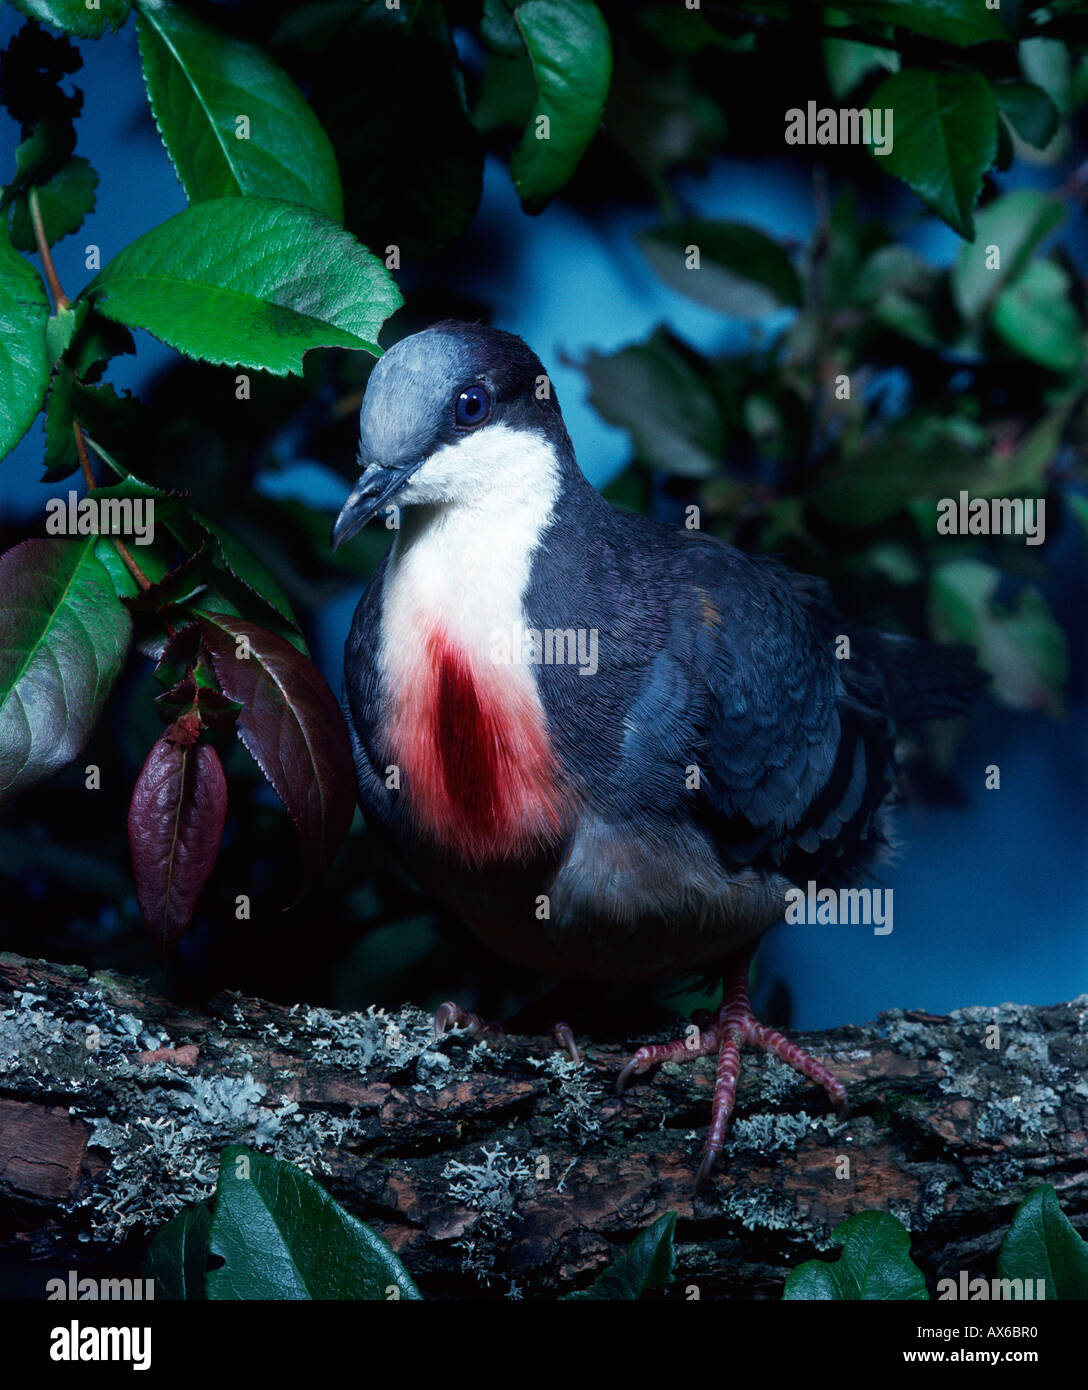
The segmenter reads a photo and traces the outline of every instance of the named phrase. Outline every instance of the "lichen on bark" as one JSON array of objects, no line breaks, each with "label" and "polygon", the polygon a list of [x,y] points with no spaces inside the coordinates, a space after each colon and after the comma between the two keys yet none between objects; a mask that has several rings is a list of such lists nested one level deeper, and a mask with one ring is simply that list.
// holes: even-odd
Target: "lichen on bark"
[{"label": "lichen on bark", "polygon": [[221,995],[200,1009],[179,1005],[135,980],[3,955],[0,959],[0,1241],[35,1259],[66,1260],[78,1269],[120,1254],[137,1261],[148,1235],[182,1207],[212,1193],[220,1149],[238,1142],[298,1163],[392,1243],[427,1296],[539,1298],[585,1285],[632,1236],[666,1211],[677,1210],[678,1286],[699,1285],[700,1297],[778,1297],[788,1268],[829,1247],[830,1232],[847,1216],[870,1207],[894,1212],[911,1230],[916,1260],[932,1279],[991,1261],[1016,1204],[1040,1181],[1052,1182],[1074,1224],[1087,1218],[1088,997],[1044,1008],[1008,1004],[959,1010],[946,1018],[893,1010],[872,1024],[797,1038],[848,1084],[852,1109],[845,1121],[832,1114],[822,1094],[775,1059],[745,1054],[736,1114],[718,1175],[703,1194],[693,1192],[713,1084],[713,1059],[667,1068],[616,1097],[613,1086],[627,1049],[591,1044],[580,1068],[545,1039],[434,1038],[430,1017],[417,1007],[349,1013]]}]

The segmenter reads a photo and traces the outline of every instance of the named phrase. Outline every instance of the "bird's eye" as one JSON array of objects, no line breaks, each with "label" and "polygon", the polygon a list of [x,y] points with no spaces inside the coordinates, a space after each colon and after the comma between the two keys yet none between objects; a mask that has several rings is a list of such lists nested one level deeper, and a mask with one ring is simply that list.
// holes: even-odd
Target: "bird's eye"
[{"label": "bird's eye", "polygon": [[484,385],[476,383],[463,390],[456,399],[454,410],[455,424],[463,428],[473,428],[485,422],[491,413],[492,403],[491,395]]}]

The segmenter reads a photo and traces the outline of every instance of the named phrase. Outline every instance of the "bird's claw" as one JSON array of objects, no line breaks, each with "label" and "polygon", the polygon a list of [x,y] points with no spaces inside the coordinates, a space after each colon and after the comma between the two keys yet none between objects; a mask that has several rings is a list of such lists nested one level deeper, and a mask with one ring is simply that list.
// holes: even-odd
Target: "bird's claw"
[{"label": "bird's claw", "polygon": [[583,1061],[571,1028],[566,1022],[556,1022],[553,1031],[557,1044],[567,1052],[574,1063],[579,1064]]},{"label": "bird's claw", "polygon": [[[464,1009],[453,1001],[448,1001],[439,1006],[434,1015],[434,1032],[437,1040],[454,1028],[464,1029],[471,1036],[487,1035],[501,1038],[506,1036],[506,1029],[500,1024],[485,1019]],[[557,1044],[566,1051],[574,1063],[581,1064],[582,1058],[570,1025],[561,1021],[554,1025],[553,1034]]]},{"label": "bird's claw", "polygon": [[618,1095],[622,1094],[633,1075],[641,1075],[653,1066],[653,1059],[646,1054],[650,1053],[650,1048],[640,1048],[629,1059],[619,1074],[616,1083],[616,1091]]},{"label": "bird's claw", "polygon": [[505,1036],[505,1029],[499,1024],[493,1023],[464,1009],[453,1001],[448,1001],[439,1006],[434,1015],[434,1031],[436,1039],[442,1037],[452,1028],[463,1028],[472,1036],[482,1035]]}]

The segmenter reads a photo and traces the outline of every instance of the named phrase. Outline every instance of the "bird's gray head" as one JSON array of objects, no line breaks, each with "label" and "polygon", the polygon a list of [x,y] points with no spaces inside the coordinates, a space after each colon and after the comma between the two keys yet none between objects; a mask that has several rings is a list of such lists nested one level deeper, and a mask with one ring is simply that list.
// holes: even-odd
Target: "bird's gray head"
[{"label": "bird's gray head", "polygon": [[333,527],[332,542],[334,549],[395,499],[397,506],[471,503],[492,490],[553,486],[557,471],[576,466],[559,407],[540,361],[518,336],[498,329],[449,320],[399,341],[378,361],[371,374],[360,415],[360,462],[363,472]]}]

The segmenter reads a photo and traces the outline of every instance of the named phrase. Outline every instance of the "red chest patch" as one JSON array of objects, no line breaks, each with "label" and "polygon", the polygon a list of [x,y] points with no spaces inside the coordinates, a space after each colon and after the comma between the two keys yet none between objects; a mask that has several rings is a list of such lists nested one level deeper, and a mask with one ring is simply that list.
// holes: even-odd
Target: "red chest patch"
[{"label": "red chest patch", "polygon": [[392,758],[402,770],[402,787],[414,822],[442,848],[471,863],[523,858],[559,838],[563,827],[562,801],[545,720],[529,680],[511,667],[476,662],[437,631],[425,643],[425,659],[415,668],[416,681],[404,683],[394,696],[394,713],[387,732]]}]

